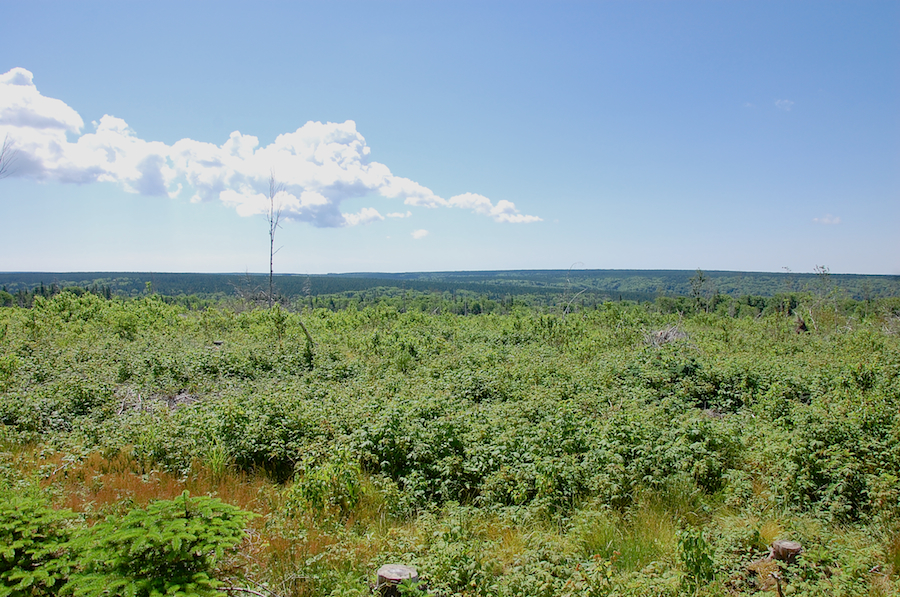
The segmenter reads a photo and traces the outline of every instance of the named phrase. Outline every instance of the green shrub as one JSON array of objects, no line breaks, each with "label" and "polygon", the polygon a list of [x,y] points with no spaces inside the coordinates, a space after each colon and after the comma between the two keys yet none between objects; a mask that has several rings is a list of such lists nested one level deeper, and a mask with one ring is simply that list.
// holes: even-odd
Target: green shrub
[{"label": "green shrub", "polygon": [[716,571],[711,553],[711,548],[700,530],[692,529],[687,529],[678,532],[678,540],[681,562],[683,566],[688,586],[698,588],[707,584],[714,580]]},{"label": "green shrub", "polygon": [[146,508],[135,508],[121,516],[113,516],[91,527],[79,526],[72,512],[54,510],[43,496],[37,496],[32,488],[18,491],[8,490],[0,492],[0,597],[26,597],[59,595],[144,597],[167,595],[186,597],[219,596],[222,582],[216,579],[217,569],[225,560],[227,551],[237,545],[244,537],[244,526],[252,515],[208,496],[191,498],[186,491],[178,499],[154,501]]},{"label": "green shrub", "polygon": [[111,596],[147,597],[161,595],[177,595],[187,597],[218,596],[224,594],[216,589],[224,584],[215,578],[216,570],[225,558],[227,551],[237,545],[244,537],[244,526],[251,515],[209,496],[191,498],[186,490],[179,499],[154,501],[146,508],[133,509],[122,517],[114,517],[82,531],[77,542],[82,568],[73,575],[66,588],[78,597]]},{"label": "green shrub", "polygon": [[319,514],[335,512],[342,518],[346,518],[357,505],[362,497],[362,474],[359,464],[346,449],[324,458],[309,457],[299,463],[294,482],[287,492],[286,507],[290,514],[308,508]]},{"label": "green shrub", "polygon": [[43,497],[38,497],[27,491],[22,495],[10,489],[0,493],[0,597],[22,597],[34,595],[57,595],[67,580],[69,572],[73,565],[69,555],[72,512],[53,510]]}]

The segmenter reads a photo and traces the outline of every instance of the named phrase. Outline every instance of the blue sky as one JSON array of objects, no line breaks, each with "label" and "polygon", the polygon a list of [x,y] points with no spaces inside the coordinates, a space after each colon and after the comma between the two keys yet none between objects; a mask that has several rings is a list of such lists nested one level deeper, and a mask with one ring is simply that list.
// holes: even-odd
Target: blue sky
[{"label": "blue sky", "polygon": [[268,267],[267,191],[271,171],[284,186],[275,271],[289,273],[514,269],[686,269],[808,272],[823,264],[834,272],[900,274],[900,3],[896,2],[738,2],[183,2],[5,2],[0,27],[0,140],[9,136],[18,151],[10,176],[0,181],[1,271],[129,271],[266,272]]}]

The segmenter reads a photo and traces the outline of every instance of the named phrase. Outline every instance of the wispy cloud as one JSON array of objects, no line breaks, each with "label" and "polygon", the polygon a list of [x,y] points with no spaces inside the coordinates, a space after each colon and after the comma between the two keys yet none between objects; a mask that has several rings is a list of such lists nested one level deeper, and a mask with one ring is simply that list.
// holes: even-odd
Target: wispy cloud
[{"label": "wispy cloud", "polygon": [[830,214],[826,214],[825,216],[821,218],[817,217],[812,220],[815,223],[823,225],[837,225],[841,223],[841,218],[834,216]]},{"label": "wispy cloud", "polygon": [[[369,159],[370,149],[352,120],[341,123],[308,122],[295,131],[280,135],[270,144],[260,148],[258,138],[235,131],[222,145],[187,139],[169,144],[144,140],[121,119],[107,114],[92,124],[93,132],[81,133],[85,126],[80,115],[61,100],[42,96],[34,84],[32,73],[20,67],[0,75],[0,139],[7,134],[15,141],[19,154],[15,175],[40,180],[85,184],[99,182],[117,182],[128,192],[176,198],[188,194],[191,201],[221,200],[244,217],[267,212],[268,177],[273,170],[285,190],[277,197],[286,217],[325,227],[352,226],[385,219],[375,208],[367,207],[354,214],[341,212],[342,201],[376,194],[415,207],[453,207],[470,209],[500,222],[524,223],[541,221],[540,217],[520,214],[513,203],[501,199],[496,205],[483,196],[467,193],[446,200],[416,181],[394,175],[387,166]],[[391,213],[388,217],[409,217],[411,211]]]},{"label": "wispy cloud", "polygon": [[528,223],[541,221],[540,217],[520,214],[513,203],[505,200],[501,200],[495,205],[487,198],[481,195],[470,193],[464,194],[455,196],[450,199],[450,205],[457,207],[469,209],[477,213],[492,217],[496,221],[500,222],[519,223]]},{"label": "wispy cloud", "polygon": [[787,111],[791,111],[792,108],[795,102],[785,99],[780,99],[775,101],[776,107],[782,110]]},{"label": "wispy cloud", "polygon": [[411,236],[415,239],[421,239],[427,236],[430,233],[426,230],[424,229],[420,229],[411,233]]},{"label": "wispy cloud", "polygon": [[386,214],[386,217],[391,218],[407,218],[412,216],[412,212],[410,211],[406,211],[405,213],[399,212],[395,212]]}]

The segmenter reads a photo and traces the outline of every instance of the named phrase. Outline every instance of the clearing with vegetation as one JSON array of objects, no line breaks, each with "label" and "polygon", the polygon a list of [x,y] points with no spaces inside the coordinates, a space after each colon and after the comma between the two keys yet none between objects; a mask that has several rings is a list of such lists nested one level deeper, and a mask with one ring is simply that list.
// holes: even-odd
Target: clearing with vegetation
[{"label": "clearing with vegetation", "polygon": [[194,308],[155,294],[133,298],[73,291],[31,295],[27,306],[0,307],[0,595],[184,595],[345,596],[370,594],[385,563],[410,567],[409,580],[384,592],[448,596],[732,596],[736,595],[885,596],[900,594],[900,298],[843,298],[828,288],[763,297],[723,297],[698,286],[694,294],[645,302],[570,300],[579,289],[561,290],[550,306],[467,296],[464,312],[453,295],[401,292],[363,302],[261,306],[232,298]]}]

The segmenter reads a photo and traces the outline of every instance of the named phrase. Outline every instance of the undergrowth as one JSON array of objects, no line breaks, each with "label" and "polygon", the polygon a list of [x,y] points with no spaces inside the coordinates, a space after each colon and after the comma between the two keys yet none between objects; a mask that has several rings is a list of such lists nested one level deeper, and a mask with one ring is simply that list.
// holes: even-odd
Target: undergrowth
[{"label": "undergrowth", "polygon": [[[0,534],[0,595],[99,594],[103,590],[211,595],[239,589],[283,596],[367,595],[379,565],[396,562],[416,567],[428,592],[437,595],[750,595],[775,589],[773,571],[780,576],[785,595],[891,595],[900,592],[900,345],[893,313],[844,314],[810,301],[816,328],[797,334],[794,315],[774,312],[754,319],[706,312],[681,317],[644,305],[611,304],[562,316],[523,310],[475,317],[398,311],[391,308],[308,312],[302,316],[317,345],[308,345],[297,313],[217,310],[187,312],[152,297],[124,302],[63,293],[26,309],[0,308]],[[795,564],[766,560],[770,544],[779,538],[799,541],[805,549]],[[150,526],[165,540],[154,546],[133,530]],[[157,555],[176,568],[146,568]]]}]

